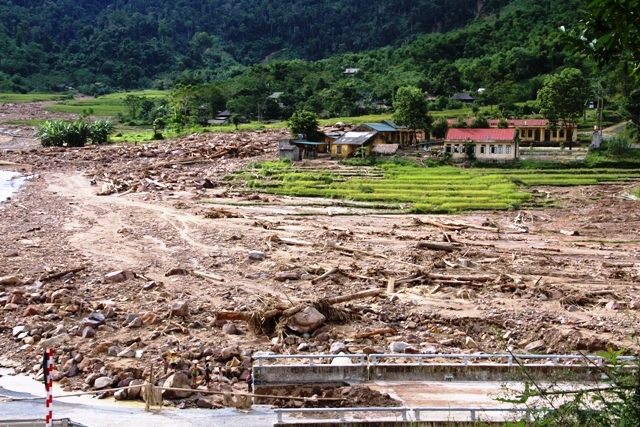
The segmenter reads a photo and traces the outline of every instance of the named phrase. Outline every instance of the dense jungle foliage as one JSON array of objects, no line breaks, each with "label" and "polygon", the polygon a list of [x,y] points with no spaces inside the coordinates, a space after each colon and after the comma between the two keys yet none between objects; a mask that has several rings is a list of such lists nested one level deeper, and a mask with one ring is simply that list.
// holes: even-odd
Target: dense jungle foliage
[{"label": "dense jungle foliage", "polygon": [[[499,105],[501,113],[527,114],[532,106],[514,107],[514,103],[535,99],[546,75],[573,66],[598,83],[602,95],[612,97],[631,92],[632,84],[610,66],[596,73],[593,64],[583,56],[568,52],[559,27],[573,28],[579,19],[584,0],[491,0],[487,1],[401,0],[347,0],[271,2],[252,0],[225,2],[218,0],[89,0],[85,1],[49,0],[41,2],[0,0],[0,92],[62,91],[71,87],[92,95],[137,88],[175,89],[172,102],[181,106],[180,114],[205,120],[224,108],[253,119],[286,119],[296,111],[311,110],[323,117],[348,116],[390,111],[398,87],[414,86],[434,96],[428,108],[433,111],[461,106],[448,98],[454,92],[470,92],[486,105]],[[349,68],[359,70],[352,74],[344,72]],[[275,92],[282,92],[278,97],[268,97]],[[478,88],[486,88],[478,97]]]}]

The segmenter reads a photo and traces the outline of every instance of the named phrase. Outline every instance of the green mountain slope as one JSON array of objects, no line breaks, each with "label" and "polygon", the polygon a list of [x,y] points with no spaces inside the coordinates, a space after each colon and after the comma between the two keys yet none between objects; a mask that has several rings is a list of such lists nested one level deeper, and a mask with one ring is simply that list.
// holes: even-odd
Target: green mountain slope
[{"label": "green mountain slope", "polygon": [[82,0],[49,0],[38,2],[27,0],[0,0],[0,90],[49,90],[64,84],[85,85],[97,82],[124,88],[147,86],[161,73],[178,73],[186,69],[208,69],[213,76],[231,75],[236,65],[249,65],[270,58],[315,60],[346,52],[357,52],[385,46],[399,46],[409,43],[422,34],[447,31],[462,27],[478,17],[487,16],[508,4],[508,0],[292,0],[285,2],[261,0]]}]

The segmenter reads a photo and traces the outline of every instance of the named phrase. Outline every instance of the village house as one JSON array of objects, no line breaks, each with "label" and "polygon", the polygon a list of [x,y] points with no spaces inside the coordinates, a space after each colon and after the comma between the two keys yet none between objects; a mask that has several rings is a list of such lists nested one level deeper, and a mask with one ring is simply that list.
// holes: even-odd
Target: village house
[{"label": "village house", "polygon": [[462,102],[466,104],[470,104],[474,102],[475,102],[475,98],[471,95],[467,93],[454,93],[449,99],[458,101]]},{"label": "village house", "polygon": [[329,143],[326,139],[334,140],[325,136],[325,141],[317,142],[304,139],[293,139],[283,140],[279,142],[279,155],[280,159],[288,158],[294,161],[299,161],[303,159],[316,159],[319,153],[323,154],[328,152]]},{"label": "village house", "polygon": [[[360,125],[353,129],[353,131],[368,132],[376,132],[376,136],[373,142],[374,145],[383,144],[398,144],[401,146],[405,146],[411,143],[414,133],[405,126],[396,125],[392,120],[386,120],[380,123],[368,123]],[[419,142],[423,136],[422,131],[417,131],[416,136]]]},{"label": "village house", "polygon": [[377,133],[376,131],[351,131],[346,133],[334,141],[331,145],[331,157],[336,158],[346,158],[355,155],[361,147],[363,147],[361,152],[364,151],[364,156],[368,156],[371,154],[373,143]]},{"label": "village house", "polygon": [[[558,143],[565,142],[576,142],[578,139],[576,124],[570,123],[566,126],[562,123],[558,123],[555,129],[551,129],[547,119],[507,119],[508,128],[517,128],[519,131],[519,139],[521,143],[542,142],[554,142]],[[488,121],[491,128],[497,128],[499,123],[499,119],[493,119]]]},{"label": "village house", "polygon": [[512,128],[508,129],[487,128],[453,128],[448,130],[444,142],[444,151],[450,153],[453,160],[463,160],[468,158],[466,151],[466,145],[470,143],[472,144],[476,159],[479,161],[513,161],[519,158],[519,150],[516,129]]}]

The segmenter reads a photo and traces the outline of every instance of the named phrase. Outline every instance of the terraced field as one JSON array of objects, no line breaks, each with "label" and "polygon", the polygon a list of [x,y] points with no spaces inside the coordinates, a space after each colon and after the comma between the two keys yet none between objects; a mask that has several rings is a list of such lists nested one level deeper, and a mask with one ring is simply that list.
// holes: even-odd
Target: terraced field
[{"label": "terraced field", "polygon": [[560,186],[593,185],[606,182],[620,182],[640,178],[640,170],[605,169],[539,170],[467,169],[451,166],[442,166],[429,168],[390,164],[386,164],[379,167],[347,167],[329,170],[310,167],[297,167],[287,162],[265,162],[250,165],[247,169],[228,178],[246,182],[247,187],[263,192],[280,195],[330,198],[366,202],[411,204],[413,212],[420,213],[452,212],[517,208],[532,201],[533,194],[529,187],[536,186]]}]

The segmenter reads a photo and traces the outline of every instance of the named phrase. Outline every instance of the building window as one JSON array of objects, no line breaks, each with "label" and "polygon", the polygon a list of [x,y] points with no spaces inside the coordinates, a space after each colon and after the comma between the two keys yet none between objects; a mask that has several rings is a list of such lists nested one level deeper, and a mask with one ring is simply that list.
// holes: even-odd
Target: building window
[{"label": "building window", "polygon": [[533,131],[530,129],[529,129],[527,134],[529,138],[532,138],[533,136]]},{"label": "building window", "polygon": [[502,154],[503,150],[503,146],[502,145],[498,145],[498,149],[497,153],[500,154]]},{"label": "building window", "polygon": [[489,148],[489,153],[491,154],[495,154],[496,152],[496,147],[494,145],[490,145]]},{"label": "building window", "polygon": [[447,144],[445,148],[446,153],[447,152],[451,152],[451,148],[452,148],[451,144]]},{"label": "building window", "polygon": [[511,150],[512,146],[510,145],[506,145],[506,154],[511,154]]},{"label": "building window", "polygon": [[552,134],[553,138],[556,138],[557,136],[557,130],[553,130]]},{"label": "building window", "polygon": [[560,138],[564,138],[565,131],[564,130],[560,130],[559,138],[560,136]]},{"label": "building window", "polygon": [[481,145],[480,148],[480,152],[481,154],[485,154],[486,152],[486,145]]},{"label": "building window", "polygon": [[342,147],[341,145],[337,145],[336,148],[336,154],[342,154]]}]

